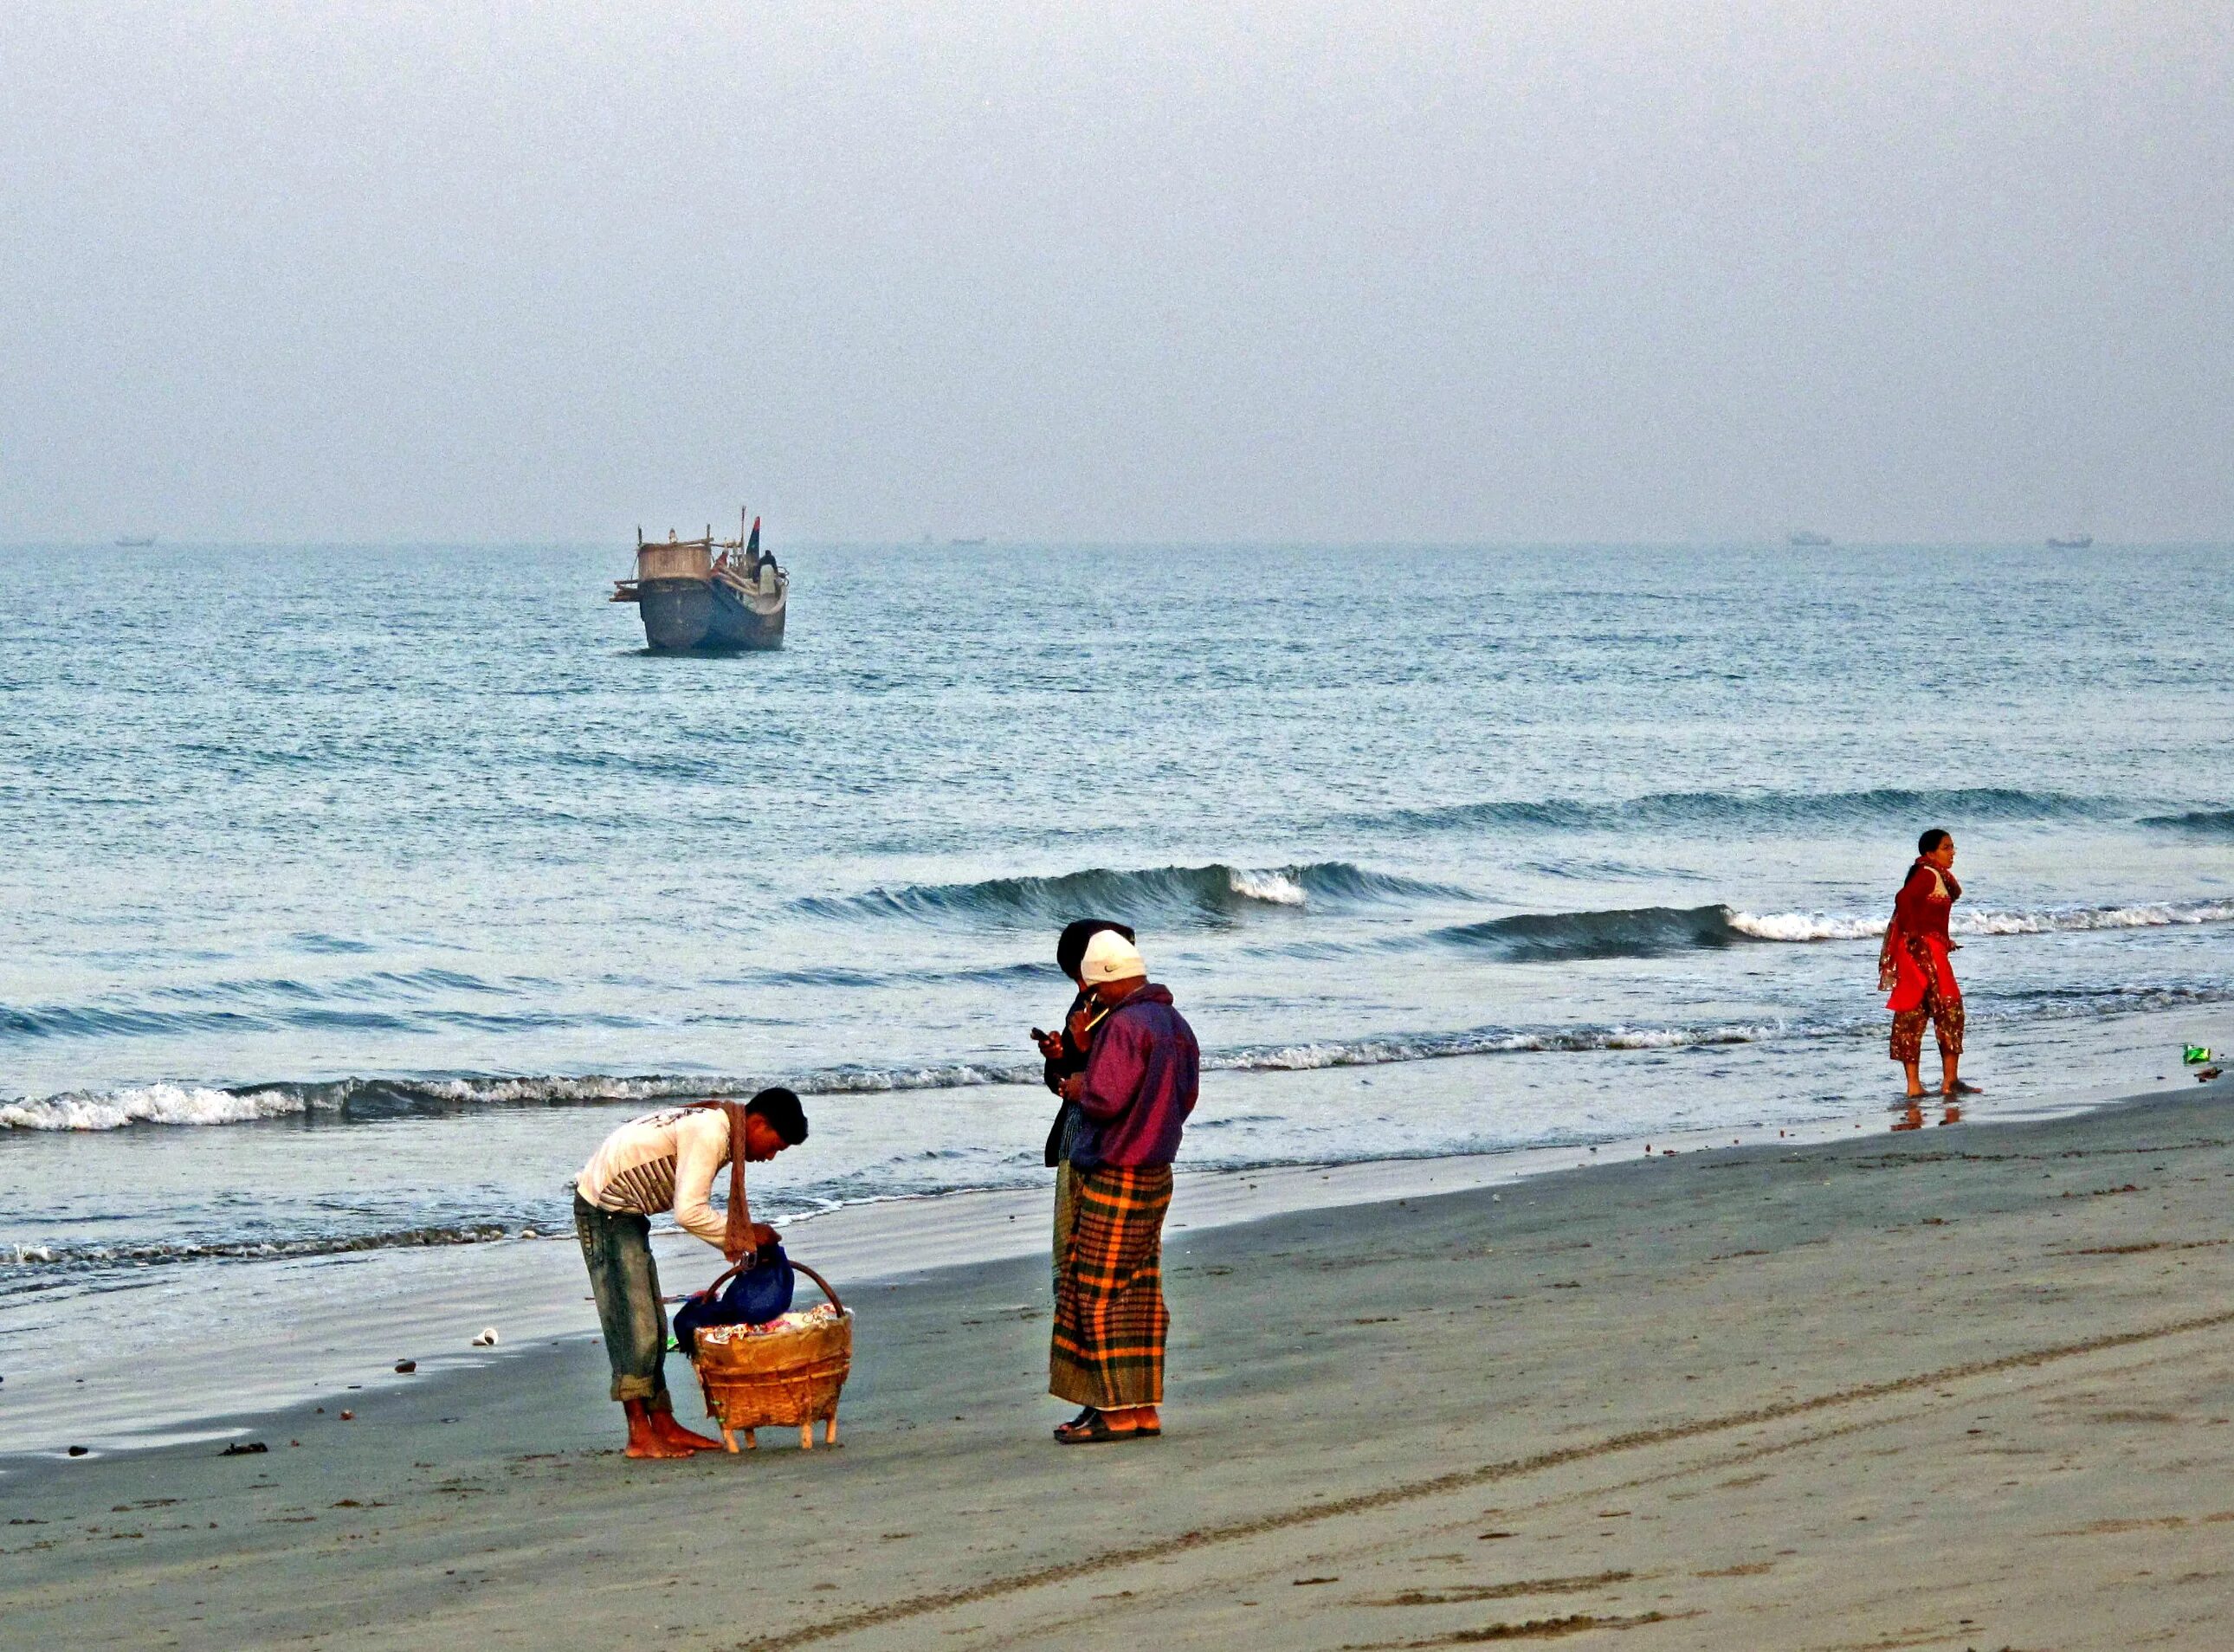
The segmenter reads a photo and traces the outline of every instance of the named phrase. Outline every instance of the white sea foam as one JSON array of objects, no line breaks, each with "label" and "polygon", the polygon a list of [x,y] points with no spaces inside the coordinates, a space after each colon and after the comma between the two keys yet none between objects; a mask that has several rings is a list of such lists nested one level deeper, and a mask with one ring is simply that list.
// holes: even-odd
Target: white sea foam
[{"label": "white sea foam", "polygon": [[[2057,933],[2203,924],[2234,921],[2234,904],[2219,900],[2128,904],[2113,907],[2067,907],[2013,911],[1988,910],[1958,913],[1950,924],[1950,932],[1958,935],[1990,936]],[[1861,939],[1883,935],[1888,923],[1885,916],[1798,911],[1763,914],[1733,910],[1728,919],[1732,930],[1760,940],[1790,943]]]},{"label": "white sea foam", "polygon": [[1466,1033],[1318,1042],[1254,1048],[1205,1056],[1203,1065],[1212,1071],[1302,1071],[1357,1066],[1375,1066],[1487,1055],[1662,1049],[1758,1042],[1790,1030],[1780,1024],[1719,1024],[1693,1027],[1656,1028],[1605,1027],[1557,1030],[1518,1031],[1492,1028]]},{"label": "white sea foam", "polygon": [[1301,907],[1306,904],[1307,892],[1290,869],[1236,869],[1230,871],[1228,882],[1232,892],[1245,898],[1277,905]]},{"label": "white sea foam", "polygon": [[239,1094],[209,1087],[158,1083],[100,1093],[74,1093],[0,1105],[0,1127],[57,1131],[106,1131],[143,1123],[189,1126],[234,1124],[303,1113],[311,1106],[306,1095],[281,1088]]},{"label": "white sea foam", "polygon": [[1950,930],[1961,934],[2003,935],[2133,929],[2213,924],[2234,920],[2234,902],[2196,902],[2147,904],[2102,908],[2059,909],[2036,912],[1981,911],[1950,923]]},{"label": "white sea foam", "polygon": [[1729,918],[1730,928],[1738,932],[1764,941],[1798,943],[1836,939],[1856,939],[1882,934],[1886,925],[1885,918],[1806,912],[1757,914],[1734,910]]},{"label": "white sea foam", "polygon": [[415,1081],[408,1088],[441,1100],[473,1105],[520,1105],[643,1101],[698,1098],[722,1092],[726,1081],[708,1076],[654,1075],[639,1077],[545,1075],[539,1076]]}]

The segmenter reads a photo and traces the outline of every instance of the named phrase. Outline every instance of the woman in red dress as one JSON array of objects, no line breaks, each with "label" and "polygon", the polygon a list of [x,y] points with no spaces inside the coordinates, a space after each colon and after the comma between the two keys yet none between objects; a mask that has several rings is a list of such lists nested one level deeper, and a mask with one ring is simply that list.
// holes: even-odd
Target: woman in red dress
[{"label": "woman in red dress", "polygon": [[1950,911],[1963,891],[1951,870],[1956,847],[1950,833],[1935,827],[1921,834],[1917,856],[1898,895],[1880,954],[1879,987],[1891,992],[1886,1006],[1893,1012],[1890,1055],[1904,1068],[1908,1097],[1914,1100],[1924,1095],[1919,1071],[1923,1031],[1927,1020],[1933,1025],[1942,1061],[1942,1096],[1951,1104],[1961,1095],[1978,1093],[1957,1077],[1963,1041],[1964,1009],[1949,955],[1956,947],[1949,934]]}]

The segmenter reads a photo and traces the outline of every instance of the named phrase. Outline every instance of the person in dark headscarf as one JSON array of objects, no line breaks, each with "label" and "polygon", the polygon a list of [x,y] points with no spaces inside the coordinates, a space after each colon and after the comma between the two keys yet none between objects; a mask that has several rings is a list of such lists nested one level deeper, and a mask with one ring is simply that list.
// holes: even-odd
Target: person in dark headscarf
[{"label": "person in dark headscarf", "polygon": [[[1033,1035],[1044,1058],[1043,1080],[1050,1092],[1063,1099],[1065,1081],[1085,1069],[1093,1031],[1107,1012],[1085,984],[1081,975],[1085,950],[1094,934],[1111,930],[1131,943],[1136,939],[1133,929],[1120,923],[1092,918],[1072,921],[1061,931],[1056,948],[1057,965],[1078,989],[1058,1030],[1050,1034],[1034,1028]],[[1052,1263],[1058,1283],[1076,1211],[1076,1189],[1071,1166],[1072,1150],[1082,1129],[1082,1120],[1075,1100],[1062,1099],[1044,1146],[1044,1162],[1055,1172]]]}]

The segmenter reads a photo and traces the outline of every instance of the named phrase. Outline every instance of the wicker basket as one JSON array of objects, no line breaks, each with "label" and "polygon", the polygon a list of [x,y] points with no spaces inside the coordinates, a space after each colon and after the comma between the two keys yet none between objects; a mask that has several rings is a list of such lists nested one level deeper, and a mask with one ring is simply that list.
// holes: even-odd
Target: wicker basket
[{"label": "wicker basket", "polygon": [[838,1443],[836,1415],[840,1391],[850,1371],[852,1319],[827,1281],[813,1270],[794,1261],[794,1269],[814,1282],[838,1311],[836,1318],[778,1331],[709,1341],[709,1328],[696,1337],[694,1363],[705,1398],[708,1415],[717,1421],[728,1451],[737,1452],[740,1433],[748,1449],[756,1446],[755,1429],[764,1427],[799,1427],[801,1449],[812,1449],[813,1422],[825,1422],[825,1444]]}]

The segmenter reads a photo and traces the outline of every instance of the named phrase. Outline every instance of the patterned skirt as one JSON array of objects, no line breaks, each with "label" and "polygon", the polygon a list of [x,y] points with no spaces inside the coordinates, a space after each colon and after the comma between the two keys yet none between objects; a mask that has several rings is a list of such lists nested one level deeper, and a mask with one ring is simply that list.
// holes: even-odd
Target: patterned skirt
[{"label": "patterned skirt", "polygon": [[1077,1209],[1058,1287],[1050,1353],[1050,1393],[1065,1401],[1104,1410],[1160,1404],[1169,1317],[1161,1290],[1159,1238],[1173,1187],[1171,1168],[1103,1167],[1074,1172]]},{"label": "patterned skirt", "polygon": [[[1891,1061],[1906,1065],[1920,1059],[1923,1030],[1928,1021],[1933,1028],[1942,1058],[1963,1054],[1965,1014],[1961,993],[1943,950],[1920,936],[1907,938],[1911,968],[1902,973],[1904,988],[1921,983],[1920,998],[1905,1008],[1895,1008],[1890,1044]],[[1907,996],[1904,990],[1895,994],[1895,1002]]]},{"label": "patterned skirt", "polygon": [[1959,996],[1950,999],[1943,997],[1936,986],[1927,986],[1923,1002],[1916,1008],[1894,1013],[1891,1039],[1891,1059],[1904,1065],[1920,1060],[1923,1032],[1928,1020],[1933,1027],[1941,1056],[1960,1056],[1963,1052],[1965,1022],[1964,1002]]}]

